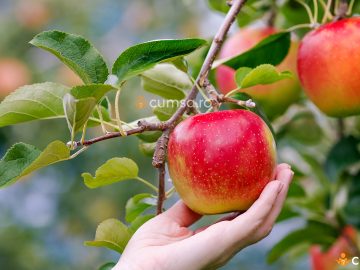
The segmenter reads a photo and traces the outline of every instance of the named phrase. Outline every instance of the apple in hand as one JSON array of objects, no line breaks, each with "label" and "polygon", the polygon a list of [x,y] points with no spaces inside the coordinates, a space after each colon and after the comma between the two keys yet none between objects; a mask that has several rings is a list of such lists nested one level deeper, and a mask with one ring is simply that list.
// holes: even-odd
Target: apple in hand
[{"label": "apple in hand", "polygon": [[[267,116],[272,119],[284,113],[289,106],[294,102],[298,100],[301,91],[299,82],[296,75],[296,66],[298,43],[293,41],[291,45],[289,53],[282,63],[277,66],[278,71],[290,71],[294,74],[295,79],[290,78],[268,85],[260,85],[240,90],[248,94],[262,106]],[[269,35],[276,33],[276,29],[269,27],[264,28],[248,28],[242,29],[237,33],[226,41],[220,53],[220,58],[227,58],[235,56],[244,52],[250,49]],[[220,66],[216,72],[216,80],[219,88],[222,93],[225,94],[237,88],[237,86],[234,78],[235,70],[226,66]]]},{"label": "apple in hand", "polygon": [[321,111],[330,116],[337,117],[343,117],[353,115],[360,114],[360,45],[360,18],[354,17],[326,24],[307,34],[302,41],[299,48],[298,59],[298,71],[301,82],[307,95]]},{"label": "apple in hand", "polygon": [[244,110],[229,110],[192,116],[179,124],[170,135],[168,147],[168,162],[170,175],[176,189],[183,201],[194,211],[201,214],[215,214],[248,209],[259,196],[265,186],[273,179],[276,162],[276,146],[271,132],[266,124],[259,116],[252,112]]}]

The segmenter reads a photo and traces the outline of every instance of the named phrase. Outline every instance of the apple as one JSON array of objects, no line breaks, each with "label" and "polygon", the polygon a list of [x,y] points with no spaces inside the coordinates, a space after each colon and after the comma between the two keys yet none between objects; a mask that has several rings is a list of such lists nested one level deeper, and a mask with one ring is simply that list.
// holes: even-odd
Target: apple
[{"label": "apple", "polygon": [[312,270],[334,270],[338,269],[337,259],[341,258],[341,254],[344,253],[348,259],[353,255],[351,251],[351,247],[346,239],[350,239],[356,243],[357,231],[351,226],[346,226],[343,230],[341,235],[336,241],[329,249],[328,251],[324,252],[322,251],[320,246],[316,245],[311,246],[310,251],[310,256],[311,260]]},{"label": "apple", "polygon": [[31,30],[37,30],[42,28],[50,21],[51,17],[50,10],[47,3],[45,1],[33,0],[21,0],[17,5],[16,13],[16,17],[19,23],[24,27]]},{"label": "apple", "polygon": [[298,71],[300,80],[309,99],[323,112],[329,116],[338,117],[342,117],[359,114],[360,112],[360,46],[360,18],[355,17],[326,24],[307,34],[302,41],[299,48],[298,59]]},{"label": "apple", "polygon": [[266,184],[273,179],[276,162],[276,149],[274,139],[270,130],[266,124],[259,116],[252,112],[244,110],[228,110],[211,113],[201,114],[190,117],[179,124],[170,135],[168,147],[168,163],[170,176],[178,193],[188,207],[199,214],[215,214],[248,209],[259,196]]},{"label": "apple", "polygon": [[[244,89],[241,91],[248,94],[262,106],[267,116],[271,119],[273,119],[284,113],[291,104],[298,100],[301,92],[299,82],[297,78],[296,66],[298,43],[293,41],[291,45],[289,53],[282,63],[277,66],[279,71],[291,71],[296,78],[294,79],[287,79],[268,85],[261,85]],[[276,29],[269,27],[263,28],[248,28],[242,29],[237,33],[226,41],[220,53],[220,58],[229,58],[244,52],[250,49],[269,35],[276,33]],[[222,93],[225,94],[237,88],[237,86],[234,78],[235,70],[226,66],[220,66],[216,72],[216,80],[219,88]]]},{"label": "apple", "polygon": [[15,58],[2,58],[0,61],[0,99],[5,97],[20,86],[30,83],[31,79],[31,75],[29,70],[25,64],[19,60]]}]

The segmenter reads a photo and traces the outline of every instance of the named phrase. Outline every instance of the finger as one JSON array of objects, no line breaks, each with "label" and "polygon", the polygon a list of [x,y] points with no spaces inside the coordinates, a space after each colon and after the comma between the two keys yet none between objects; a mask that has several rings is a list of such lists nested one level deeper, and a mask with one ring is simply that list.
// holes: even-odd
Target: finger
[{"label": "finger", "polygon": [[285,163],[280,163],[282,164],[277,165],[275,172],[275,176],[274,179],[278,179],[278,175],[282,170],[287,169],[291,169],[291,166],[289,164]]},{"label": "finger", "polygon": [[278,171],[277,176],[277,180],[281,182],[283,185],[283,187],[278,197],[270,214],[265,223],[265,226],[270,226],[272,227],[273,225],[280,213],[284,204],[288,191],[290,185],[293,178],[294,172],[287,168],[283,168]]},{"label": "finger", "polygon": [[182,227],[187,227],[191,225],[202,217],[203,216],[194,212],[189,208],[181,201],[178,201],[176,204],[166,211],[159,216],[160,217],[169,219],[180,225]]},{"label": "finger", "polygon": [[219,219],[213,223],[213,224],[201,227],[195,230],[194,233],[195,234],[199,233],[205,230],[211,226],[217,223],[219,223],[223,221],[230,221],[234,219],[243,213],[244,213],[243,211],[241,212],[234,212]]},{"label": "finger", "polygon": [[[244,214],[239,216],[232,221],[223,221],[215,224],[187,239],[180,244],[184,246],[195,248],[200,253],[204,251],[201,255],[205,258],[210,258],[208,256],[217,257],[228,254],[231,254],[237,250],[239,246],[248,240],[244,240],[249,234],[248,229],[254,226],[260,226],[253,224],[261,219],[265,220],[262,216],[266,217],[266,215],[270,212],[272,207],[281,188],[282,184],[280,181],[271,181],[265,188],[257,202]],[[244,218],[245,214],[248,217]]]},{"label": "finger", "polygon": [[241,223],[245,220],[247,220],[248,224],[256,224],[261,223],[264,221],[271,211],[281,190],[283,186],[282,182],[276,180],[269,182],[262,192],[259,198],[255,202],[245,213],[234,220],[234,222],[240,221]]}]

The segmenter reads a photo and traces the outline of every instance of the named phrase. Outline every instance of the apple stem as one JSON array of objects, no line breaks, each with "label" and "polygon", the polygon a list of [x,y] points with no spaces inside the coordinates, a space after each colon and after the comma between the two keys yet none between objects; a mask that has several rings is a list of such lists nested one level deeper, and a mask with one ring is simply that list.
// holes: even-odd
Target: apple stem
[{"label": "apple stem", "polygon": [[157,215],[161,214],[163,210],[163,208],[164,200],[166,199],[165,188],[165,164],[162,164],[158,169],[159,175],[158,192],[157,211]]},{"label": "apple stem", "polygon": [[344,119],[340,118],[337,121],[337,130],[338,138],[340,141],[343,137],[344,139],[345,133],[344,131],[345,127]]},{"label": "apple stem", "polygon": [[337,21],[345,18],[348,12],[349,4],[348,5],[348,0],[340,0],[338,6],[337,5],[336,15],[334,19],[334,21]]}]

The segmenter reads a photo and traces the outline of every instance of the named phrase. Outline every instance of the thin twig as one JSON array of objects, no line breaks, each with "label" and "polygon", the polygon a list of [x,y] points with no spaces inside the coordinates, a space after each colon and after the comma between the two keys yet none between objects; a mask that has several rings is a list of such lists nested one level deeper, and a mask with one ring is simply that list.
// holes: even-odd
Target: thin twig
[{"label": "thin twig", "polygon": [[165,198],[166,200],[165,187],[165,164],[162,165],[162,166],[158,168],[159,175],[158,194],[157,211],[157,215],[161,214],[163,210],[163,205]]},{"label": "thin twig", "polygon": [[[146,131],[161,131],[166,129],[167,128],[166,124],[162,122],[156,123],[150,123],[146,121],[139,121],[138,126],[138,127],[126,131],[126,136],[129,136],[142,133]],[[83,146],[88,146],[96,143],[99,142],[118,137],[123,137],[123,134],[120,132],[111,132],[104,135],[88,140],[84,140],[83,142],[79,141],[74,143],[75,148],[82,145]]]},{"label": "thin twig", "polygon": [[342,140],[340,139],[344,138],[345,134],[345,126],[344,119],[340,118],[337,121],[337,135],[339,140]]},{"label": "thin twig", "polygon": [[336,15],[334,19],[334,21],[337,21],[342,19],[346,17],[348,10],[349,5],[348,4],[348,0],[340,0],[336,11]]}]

